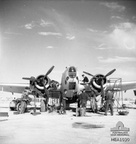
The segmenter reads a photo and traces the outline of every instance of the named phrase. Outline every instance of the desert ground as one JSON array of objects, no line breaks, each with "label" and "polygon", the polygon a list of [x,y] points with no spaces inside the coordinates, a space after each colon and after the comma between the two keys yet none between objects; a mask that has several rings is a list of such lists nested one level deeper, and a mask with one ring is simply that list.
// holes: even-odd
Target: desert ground
[{"label": "desert ground", "polygon": [[[108,116],[104,116],[103,113],[97,114],[91,112],[87,112],[85,117],[75,117],[75,111],[67,110],[67,114],[63,115],[59,115],[59,114],[55,112],[51,113],[46,112],[40,113],[38,109],[35,116],[29,112],[22,114],[16,114],[16,112],[10,111],[8,107],[8,102],[4,103],[0,102],[0,112],[7,112],[9,116],[7,117],[0,117],[0,144],[106,144],[104,143],[111,144],[135,144],[136,140],[136,109],[128,109],[129,114],[124,116],[118,114],[117,110],[115,108],[113,117],[108,112]],[[111,128],[114,128],[120,120],[124,125],[124,127],[129,128],[128,135],[124,136],[113,136],[112,133]]]}]

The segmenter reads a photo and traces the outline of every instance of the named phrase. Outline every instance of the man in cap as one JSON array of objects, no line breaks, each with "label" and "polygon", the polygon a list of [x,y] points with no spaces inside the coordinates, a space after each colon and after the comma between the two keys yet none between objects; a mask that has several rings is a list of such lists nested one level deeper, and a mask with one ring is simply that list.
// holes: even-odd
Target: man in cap
[{"label": "man in cap", "polygon": [[105,111],[105,115],[107,115],[107,112],[110,107],[110,112],[112,116],[113,114],[113,105],[114,99],[114,95],[113,91],[109,90],[106,90],[105,94],[106,106]]},{"label": "man in cap", "polygon": [[63,89],[65,90],[61,93],[60,98],[60,107],[59,114],[66,114],[66,102],[67,98],[66,97],[67,93],[67,89]]}]

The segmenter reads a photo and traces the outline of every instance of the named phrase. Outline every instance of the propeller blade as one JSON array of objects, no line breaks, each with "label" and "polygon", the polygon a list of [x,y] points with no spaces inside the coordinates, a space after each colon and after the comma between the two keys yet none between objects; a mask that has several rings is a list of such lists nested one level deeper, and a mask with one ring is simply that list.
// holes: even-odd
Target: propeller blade
[{"label": "propeller blade", "polygon": [[54,68],[54,66],[52,66],[47,72],[45,75],[45,77],[51,73]]},{"label": "propeller blade", "polygon": [[21,79],[27,80],[31,80],[31,78],[24,77]]},{"label": "propeller blade", "polygon": [[103,105],[104,99],[103,101],[104,97],[104,90],[103,85],[104,81],[102,79],[101,84],[101,97],[102,95],[101,103],[101,107]]},{"label": "propeller blade", "polygon": [[105,77],[109,76],[110,75],[115,71],[117,70],[115,69],[112,70],[105,75]]},{"label": "propeller blade", "polygon": [[30,78],[26,77],[21,78],[25,80],[35,81],[35,77],[31,76]]},{"label": "propeller blade", "polygon": [[104,81],[102,79],[101,84],[101,92],[103,98],[104,96],[104,90],[103,85]]},{"label": "propeller blade", "polygon": [[83,71],[83,73],[88,74],[86,75],[95,76],[87,72]]}]

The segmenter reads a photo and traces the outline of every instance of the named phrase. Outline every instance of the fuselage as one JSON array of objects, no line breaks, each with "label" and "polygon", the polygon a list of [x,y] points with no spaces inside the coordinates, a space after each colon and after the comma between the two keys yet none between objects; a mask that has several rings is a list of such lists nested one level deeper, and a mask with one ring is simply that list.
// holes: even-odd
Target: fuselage
[{"label": "fuselage", "polygon": [[66,96],[70,98],[71,96],[72,98],[74,94],[79,92],[80,90],[79,78],[77,70],[77,68],[73,66],[69,66],[71,67],[66,67],[66,70],[63,72],[61,82],[61,90],[63,93],[64,89],[67,89],[67,94]]}]

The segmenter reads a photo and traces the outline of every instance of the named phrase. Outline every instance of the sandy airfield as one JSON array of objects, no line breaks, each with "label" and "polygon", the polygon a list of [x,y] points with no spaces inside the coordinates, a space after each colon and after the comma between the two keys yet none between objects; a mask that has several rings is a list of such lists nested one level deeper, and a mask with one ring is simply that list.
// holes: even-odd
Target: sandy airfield
[{"label": "sandy airfield", "polygon": [[[118,116],[116,110],[114,110],[114,116],[110,116],[110,114],[107,116],[87,112],[86,117],[75,117],[75,112],[71,111],[67,111],[67,115],[60,115],[55,112],[51,113],[44,112],[44,113],[39,114],[35,115],[35,116],[29,113],[21,114],[17,115],[12,112],[7,109],[9,108],[0,108],[0,111],[8,111],[9,115],[9,117],[0,117],[0,144],[55,144],[108,144],[118,144],[118,143],[122,144],[124,143],[135,144],[136,140],[136,109],[129,109],[129,114],[126,116]],[[115,136],[117,138],[127,138],[124,140],[129,140],[129,142],[113,141],[114,136],[112,136],[111,128],[115,127],[118,121],[121,121],[124,125],[126,127],[130,129],[128,132],[129,136]],[[38,109],[37,112],[39,112]]]}]

